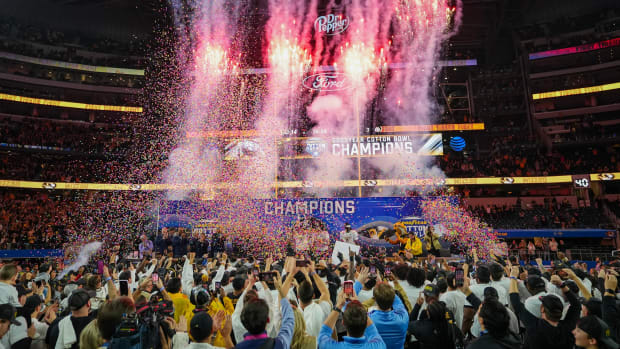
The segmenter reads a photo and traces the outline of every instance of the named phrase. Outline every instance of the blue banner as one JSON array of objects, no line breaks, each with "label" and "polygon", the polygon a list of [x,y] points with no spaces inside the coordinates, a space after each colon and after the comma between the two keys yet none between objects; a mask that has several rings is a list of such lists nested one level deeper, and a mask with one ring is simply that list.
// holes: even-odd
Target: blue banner
[{"label": "blue banner", "polygon": [[33,249],[31,250],[0,250],[0,259],[26,258],[45,258],[54,257],[52,258],[60,257],[64,257],[64,250],[60,249]]},{"label": "blue banner", "polygon": [[615,233],[613,230],[603,229],[526,229],[497,229],[496,234],[498,238],[524,238],[545,237],[549,238],[553,237],[558,238],[611,238],[615,237]]},{"label": "blue banner", "polygon": [[[344,230],[344,224],[349,223],[360,235],[369,237],[375,234],[387,233],[394,230],[394,223],[401,223],[410,232],[415,232],[418,236],[423,237],[429,222],[424,221],[420,204],[425,199],[417,197],[371,197],[367,198],[331,198],[309,199],[276,199],[252,200],[249,208],[242,211],[254,213],[256,225],[262,225],[273,228],[278,227],[292,227],[301,222],[306,222],[328,232],[332,238],[337,239],[340,231]],[[162,201],[160,205],[158,227],[184,227],[196,231],[209,233],[218,223],[218,213],[224,203],[217,201],[205,201],[201,202],[187,201]],[[450,197],[454,204],[458,204],[458,197]],[[377,240],[376,243],[383,244],[384,240]]]}]

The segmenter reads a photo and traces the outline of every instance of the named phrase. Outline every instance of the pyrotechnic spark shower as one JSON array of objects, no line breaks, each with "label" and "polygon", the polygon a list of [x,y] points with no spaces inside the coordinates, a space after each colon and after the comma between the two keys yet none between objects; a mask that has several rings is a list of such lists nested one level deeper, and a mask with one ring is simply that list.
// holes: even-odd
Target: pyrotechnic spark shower
[{"label": "pyrotechnic spark shower", "polygon": [[[441,46],[459,27],[461,2],[440,0],[344,0],[337,7],[333,1],[319,11],[317,0],[306,2],[282,0],[268,0],[268,17],[262,32],[253,27],[239,28],[239,19],[244,8],[239,0],[204,0],[195,2],[196,8],[190,13],[184,13],[177,0],[171,0],[175,15],[189,16],[189,28],[180,19],[174,18],[181,36],[194,33],[194,42],[187,37],[180,39],[179,57],[191,56],[187,70],[189,88],[186,94],[182,134],[199,134],[203,132],[234,131],[252,129],[251,139],[234,139],[224,148],[241,158],[232,165],[222,158],[221,149],[203,137],[181,138],[177,147],[171,152],[165,178],[168,183],[198,184],[212,188],[223,187],[218,181],[226,181],[226,190],[209,190],[210,194],[218,195],[224,204],[218,217],[225,224],[251,225],[252,217],[259,213],[250,211],[248,201],[254,198],[269,198],[277,194],[272,185],[278,182],[279,153],[277,142],[281,132],[297,128],[301,114],[311,119],[316,129],[328,130],[335,135],[355,137],[359,149],[362,124],[371,102],[375,101],[382,107],[385,124],[429,124],[436,109],[431,93]],[[413,154],[395,154],[388,156],[370,158],[366,161],[384,176],[404,179],[433,178],[429,185],[432,190],[443,177],[441,171],[429,164],[429,157]],[[361,159],[334,156],[329,151],[296,171],[310,182],[314,180],[357,180],[362,195],[362,173]],[[231,38],[249,38],[263,35],[260,48],[263,67],[245,67],[242,61],[255,53],[243,51]],[[338,91],[310,90],[304,88],[304,78],[321,75],[348,79]],[[306,190],[322,196],[333,196],[332,189],[309,186]],[[247,69],[267,72],[254,78],[243,77],[241,72]],[[325,33],[328,17],[337,20],[332,28],[338,27],[338,33]],[[187,190],[169,193],[169,198],[188,198]],[[402,69],[387,72],[387,63],[402,63]],[[453,212],[452,208],[439,204],[438,212]],[[258,234],[264,237],[273,233],[263,226]],[[467,229],[475,229],[476,222],[472,220]]]}]

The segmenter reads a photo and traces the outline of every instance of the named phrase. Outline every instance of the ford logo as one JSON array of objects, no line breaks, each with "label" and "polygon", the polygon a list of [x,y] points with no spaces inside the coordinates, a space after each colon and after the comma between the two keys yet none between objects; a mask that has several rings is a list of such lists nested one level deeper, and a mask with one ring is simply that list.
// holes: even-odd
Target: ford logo
[{"label": "ford logo", "polygon": [[344,90],[349,88],[352,86],[348,83],[348,79],[346,75],[342,73],[322,73],[311,75],[305,78],[303,82],[303,86],[308,89],[320,91],[333,91]]}]

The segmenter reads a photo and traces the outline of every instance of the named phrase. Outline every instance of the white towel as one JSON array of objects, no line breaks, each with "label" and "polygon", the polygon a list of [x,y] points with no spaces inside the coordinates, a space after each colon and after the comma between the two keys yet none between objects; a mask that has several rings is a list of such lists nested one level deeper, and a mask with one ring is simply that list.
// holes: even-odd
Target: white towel
[{"label": "white towel", "polygon": [[57,341],[54,349],[64,349],[71,348],[71,346],[77,342],[76,334],[71,321],[71,316],[69,315],[64,318],[60,321],[58,326],[59,328],[59,333]]}]

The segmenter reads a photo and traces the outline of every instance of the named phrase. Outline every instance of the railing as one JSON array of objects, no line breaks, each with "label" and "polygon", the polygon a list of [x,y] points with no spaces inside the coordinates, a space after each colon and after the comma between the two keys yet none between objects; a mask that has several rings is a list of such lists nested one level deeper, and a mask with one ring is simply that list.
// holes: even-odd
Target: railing
[{"label": "railing", "polygon": [[[593,261],[598,257],[601,261],[606,262],[612,257],[612,247],[608,248],[600,247],[602,248],[576,248],[566,249],[564,252],[565,256],[570,260],[589,261]],[[510,256],[517,256],[521,260],[540,258],[544,260],[554,260],[558,259],[557,252],[546,250],[535,250],[532,255],[528,249],[512,249],[508,251]]]},{"label": "railing", "polygon": [[41,258],[60,257],[64,257],[64,250],[60,249],[25,249],[23,250],[0,250],[0,259],[30,258]]}]

